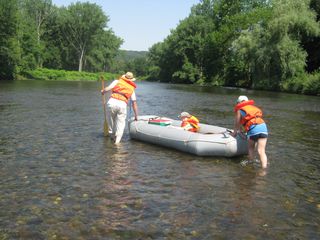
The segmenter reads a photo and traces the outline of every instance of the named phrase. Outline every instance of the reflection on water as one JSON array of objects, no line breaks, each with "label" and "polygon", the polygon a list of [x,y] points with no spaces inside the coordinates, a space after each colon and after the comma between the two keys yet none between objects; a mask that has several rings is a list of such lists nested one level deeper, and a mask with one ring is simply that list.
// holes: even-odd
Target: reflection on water
[{"label": "reflection on water", "polygon": [[238,163],[246,157],[234,158],[198,157],[173,150],[131,140],[126,132],[121,145],[115,147],[109,139],[102,136],[103,114],[99,92],[100,83],[20,81],[20,82],[0,82],[0,239],[319,239],[320,191],[319,187],[320,105],[319,97],[315,97],[265,92],[151,83],[138,83],[137,94],[140,114],[154,114],[175,118],[182,111],[188,111],[199,117],[202,122],[231,128],[233,123],[232,107],[238,94],[245,94],[253,97],[257,104],[263,107],[270,132],[267,149],[270,166],[264,174],[255,164],[243,167]]}]

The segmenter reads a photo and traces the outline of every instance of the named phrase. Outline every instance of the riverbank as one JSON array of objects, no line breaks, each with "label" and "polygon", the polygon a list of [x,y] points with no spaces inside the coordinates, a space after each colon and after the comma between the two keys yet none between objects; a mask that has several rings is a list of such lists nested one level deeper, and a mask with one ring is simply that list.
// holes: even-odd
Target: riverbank
[{"label": "riverbank", "polygon": [[[44,68],[40,68],[42,69],[30,70],[22,72],[17,76],[17,80],[40,80],[63,81],[97,81],[101,75],[107,80],[117,79],[120,74],[103,72],[94,73],[62,70],[57,70]],[[320,72],[316,72],[312,74],[306,74],[296,78],[287,81],[281,84],[281,88],[278,92],[283,92],[300,94],[307,95],[313,95],[320,96]],[[150,81],[147,77],[139,77],[139,80],[143,80]],[[266,89],[259,89],[262,90],[268,90]]]},{"label": "riverbank", "polygon": [[119,78],[119,74],[110,73],[104,72],[93,73],[87,72],[69,71],[65,70],[58,70],[43,68],[40,69],[32,70],[25,71],[18,75],[17,78],[19,80],[41,80],[62,81],[98,81],[100,76],[103,76],[105,80],[110,80]]}]

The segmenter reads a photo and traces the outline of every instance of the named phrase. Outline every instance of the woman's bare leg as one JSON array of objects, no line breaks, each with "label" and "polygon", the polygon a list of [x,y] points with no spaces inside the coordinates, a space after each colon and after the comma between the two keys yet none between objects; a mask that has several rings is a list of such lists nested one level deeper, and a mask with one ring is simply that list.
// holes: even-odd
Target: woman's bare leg
[{"label": "woman's bare leg", "polygon": [[259,138],[257,144],[257,149],[261,163],[261,167],[263,168],[267,168],[267,162],[268,162],[266,153],[265,152],[266,145],[267,141],[267,138]]}]

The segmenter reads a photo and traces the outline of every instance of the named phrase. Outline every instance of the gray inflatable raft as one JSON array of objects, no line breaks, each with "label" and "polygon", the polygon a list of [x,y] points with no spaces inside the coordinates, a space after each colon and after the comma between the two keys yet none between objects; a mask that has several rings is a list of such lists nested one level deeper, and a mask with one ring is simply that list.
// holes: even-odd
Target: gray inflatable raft
[{"label": "gray inflatable raft", "polygon": [[[183,130],[180,126],[182,121],[151,115],[140,116],[138,121],[129,120],[129,130],[131,138],[179,150],[200,156],[219,156],[230,157],[247,154],[247,140],[239,135],[235,138],[231,136],[228,129],[221,127],[204,124],[200,124],[200,128],[199,132],[195,133]],[[161,123],[151,124],[149,119],[158,119],[165,120]]]}]

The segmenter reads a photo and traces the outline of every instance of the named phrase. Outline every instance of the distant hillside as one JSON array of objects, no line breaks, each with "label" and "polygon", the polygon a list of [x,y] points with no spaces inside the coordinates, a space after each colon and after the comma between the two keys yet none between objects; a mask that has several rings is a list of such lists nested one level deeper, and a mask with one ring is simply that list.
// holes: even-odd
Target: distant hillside
[{"label": "distant hillside", "polygon": [[127,71],[129,71],[133,72],[135,76],[146,76],[147,74],[146,72],[148,68],[147,59],[147,51],[136,51],[120,50],[109,69],[110,72],[115,73],[121,73],[121,74]]},{"label": "distant hillside", "polygon": [[117,60],[123,60],[125,62],[133,60],[138,58],[142,58],[146,57],[146,56],[148,52],[146,51],[134,51],[124,50],[120,50],[120,54],[117,56]]}]

